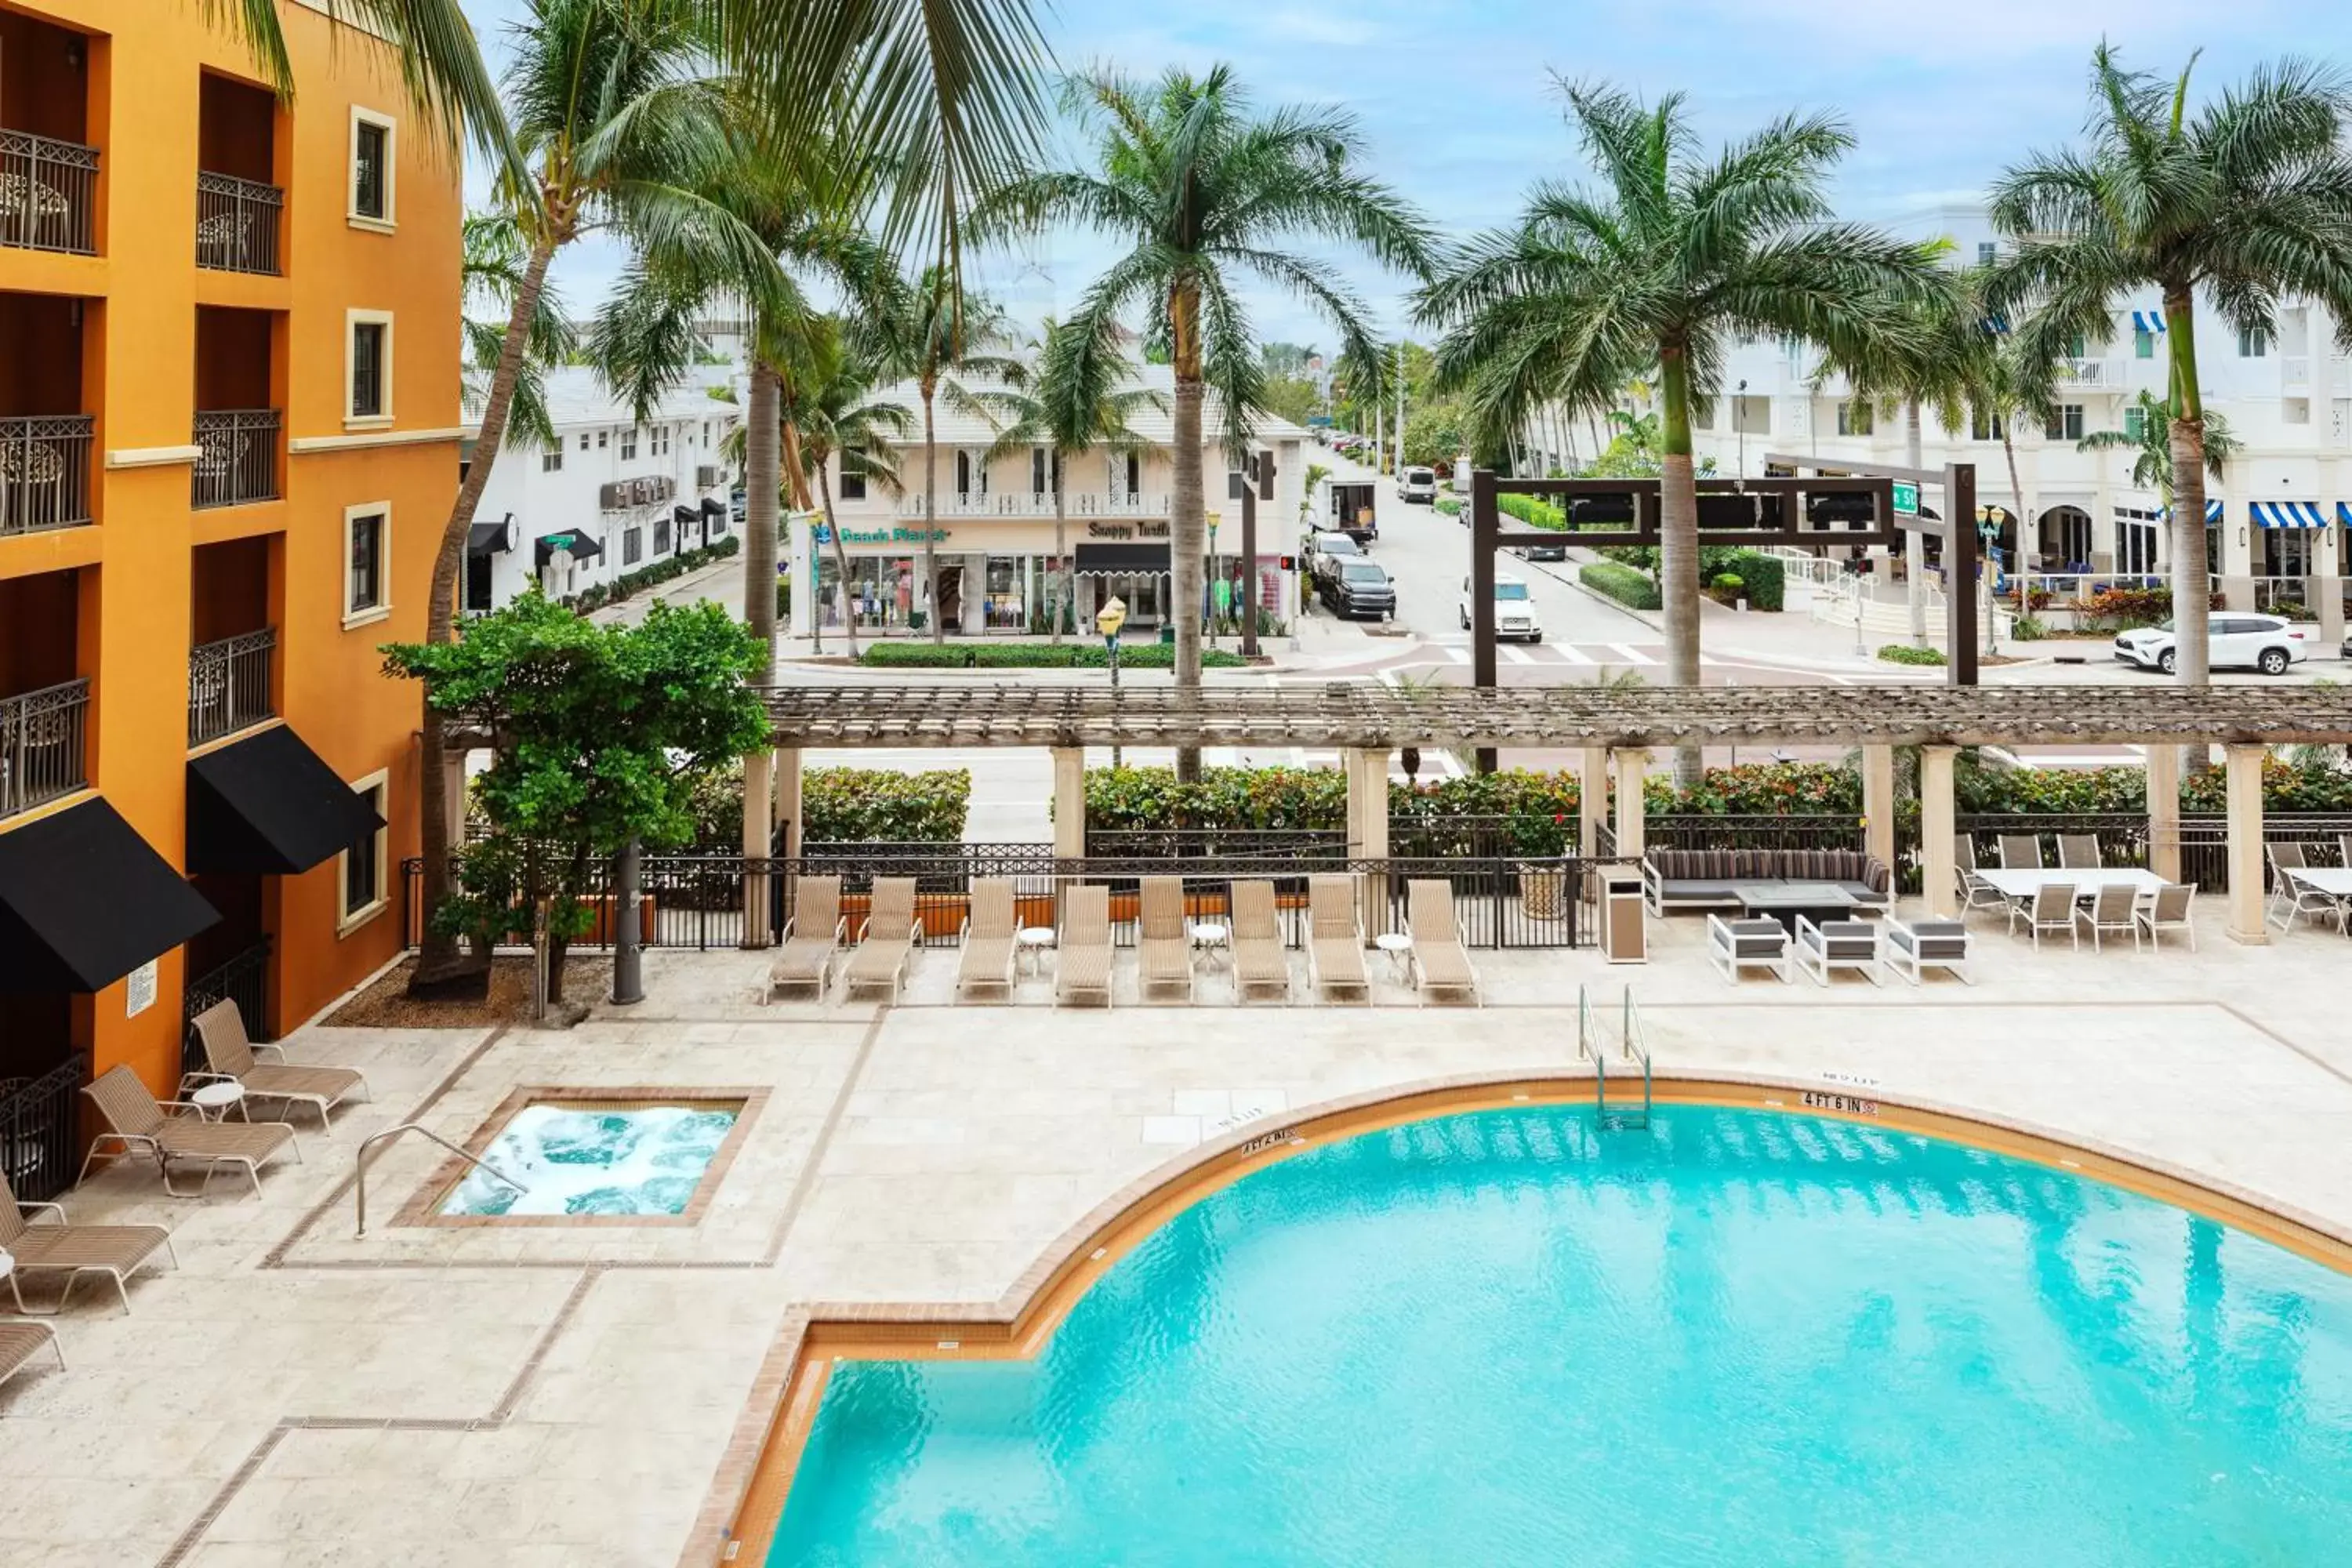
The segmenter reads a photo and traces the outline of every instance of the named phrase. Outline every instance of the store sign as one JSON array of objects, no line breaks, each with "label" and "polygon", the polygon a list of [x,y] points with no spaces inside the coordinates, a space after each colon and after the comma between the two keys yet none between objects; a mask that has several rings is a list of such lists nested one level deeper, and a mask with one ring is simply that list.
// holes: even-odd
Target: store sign
[{"label": "store sign", "polygon": [[[927,531],[921,527],[897,526],[865,530],[845,527],[840,531],[843,542],[849,544],[923,544]],[[813,542],[820,546],[833,542],[833,530],[824,524],[814,524]],[[929,531],[931,543],[944,543],[950,539],[951,531],[946,528],[935,528]]]},{"label": "store sign", "polygon": [[1166,539],[1170,537],[1170,524],[1165,521],[1142,521],[1135,523],[1091,521],[1087,524],[1088,537],[1097,539],[1122,540],[1143,539]]}]

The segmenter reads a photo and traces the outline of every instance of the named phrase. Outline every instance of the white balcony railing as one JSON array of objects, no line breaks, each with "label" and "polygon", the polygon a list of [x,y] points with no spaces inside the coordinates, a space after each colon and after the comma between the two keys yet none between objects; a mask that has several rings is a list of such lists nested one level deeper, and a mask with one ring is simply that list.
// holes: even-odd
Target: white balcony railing
[{"label": "white balcony railing", "polygon": [[2056,379],[2061,386],[2079,388],[2120,388],[2123,380],[2121,361],[2099,357],[2072,357],[2059,363]]},{"label": "white balcony railing", "polygon": [[[982,494],[942,494],[932,515],[940,519],[1003,518],[1053,518],[1055,500],[1051,492],[998,491]],[[1131,518],[1165,516],[1169,510],[1169,496],[1156,492],[1129,492],[1070,491],[1065,496],[1065,511],[1069,518]],[[899,517],[919,519],[927,515],[924,496],[918,491],[899,496],[896,509]]]},{"label": "white balcony railing", "polygon": [[2287,355],[2281,358],[2282,386],[2290,391],[2306,389],[2311,384],[2311,363],[2308,355]]}]

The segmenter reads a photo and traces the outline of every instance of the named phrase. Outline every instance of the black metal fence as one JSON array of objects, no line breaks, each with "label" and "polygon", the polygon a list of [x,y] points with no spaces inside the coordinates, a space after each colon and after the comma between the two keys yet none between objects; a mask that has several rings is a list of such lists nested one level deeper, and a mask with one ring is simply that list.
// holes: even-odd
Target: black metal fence
[{"label": "black metal fence", "polygon": [[0,1079],[0,1165],[16,1199],[26,1203],[49,1200],[71,1186],[82,1145],[79,1133],[79,1089],[86,1078],[84,1059],[76,1055],[37,1077]]},{"label": "black metal fence", "polygon": [[1087,855],[1091,858],[1193,858],[1240,856],[1268,859],[1293,858],[1307,861],[1345,860],[1348,850],[1348,834],[1342,829],[1266,829],[1185,827],[1150,829],[1112,829],[1090,827],[1086,834]]},{"label": "black metal fence", "polygon": [[50,415],[0,419],[0,535],[82,524],[91,521],[91,463],[94,437],[94,416],[87,415]]},{"label": "black metal fence", "polygon": [[183,1072],[205,1070],[208,1064],[192,1021],[201,1013],[225,999],[236,1002],[249,1039],[267,1042],[276,1037],[268,1024],[267,975],[272,942],[266,937],[205,973],[190,979],[184,987]]},{"label": "black metal fence", "polygon": [[273,626],[196,647],[190,653],[189,703],[189,745],[196,745],[238,731],[274,715],[272,668],[278,634]]},{"label": "black metal fence", "polygon": [[90,681],[85,678],[0,700],[0,816],[6,816],[82,788],[88,781],[86,742]]},{"label": "black metal fence", "polygon": [[275,185],[204,170],[197,178],[196,264],[203,268],[275,276],[279,273],[279,233],[284,193]]},{"label": "black metal fence", "polygon": [[201,452],[193,466],[192,506],[200,509],[251,503],[278,498],[278,454],[281,416],[276,409],[199,411],[194,421],[194,439]]},{"label": "black metal fence", "polygon": [[94,253],[95,193],[100,155],[94,148],[15,130],[0,130],[0,245],[89,255]]}]

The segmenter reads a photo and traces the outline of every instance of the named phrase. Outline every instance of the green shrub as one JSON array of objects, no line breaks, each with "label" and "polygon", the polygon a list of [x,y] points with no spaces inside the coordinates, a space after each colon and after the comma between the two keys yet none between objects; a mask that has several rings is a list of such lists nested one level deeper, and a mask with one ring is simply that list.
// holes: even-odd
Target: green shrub
[{"label": "green shrub", "polygon": [[[968,810],[971,782],[967,770],[941,770],[911,774],[890,770],[826,767],[806,769],[803,774],[802,837],[804,841],[915,840],[928,842],[961,841]],[[740,845],[744,774],[740,762],[698,783],[692,801],[696,846],[731,852]]]},{"label": "green shrub", "polygon": [[1784,608],[1786,567],[1780,558],[1751,550],[1726,551],[1719,562],[1710,559],[1717,552],[1702,548],[1702,570],[1735,574],[1740,581],[1751,610],[1778,613]]},{"label": "green shrub", "polygon": [[2013,640],[2023,642],[2044,640],[2050,636],[2049,629],[2045,622],[2032,616],[2018,616],[2012,623],[2011,633]]},{"label": "green shrub", "polygon": [[1885,662],[1911,666],[1945,666],[1948,662],[1947,655],[1941,649],[1891,643],[1878,648],[1875,658]]},{"label": "green shrub", "polygon": [[1564,531],[1568,526],[1566,512],[1559,507],[1532,496],[1512,493],[1497,494],[1496,504],[1498,512],[1537,528]]},{"label": "green shrub", "polygon": [[1745,585],[1743,579],[1737,573],[1724,572],[1716,575],[1710,582],[1710,588],[1718,595],[1729,598],[1738,598],[1743,595]]},{"label": "green shrub", "polygon": [[[908,639],[887,639],[869,644],[861,650],[859,662],[867,667],[911,668],[1100,668],[1108,666],[1108,653],[1099,642],[1073,642],[1058,645],[1007,641],[940,644]],[[1163,669],[1172,668],[1174,647],[1155,642],[1140,642],[1120,647],[1121,669]],[[1247,660],[1223,648],[1202,648],[1202,668],[1245,668]]]},{"label": "green shrub", "polygon": [[1643,574],[1616,562],[1603,561],[1585,564],[1580,571],[1580,581],[1587,587],[1636,609],[1659,609],[1663,603],[1657,584]]},{"label": "green shrub", "polygon": [[1087,824],[1096,829],[1143,829],[1190,826],[1283,830],[1345,828],[1347,814],[1345,774],[1338,769],[1206,767],[1197,784],[1180,784],[1171,767],[1092,769],[1086,775]]},{"label": "green shrub", "polygon": [[1450,494],[1438,497],[1434,502],[1434,508],[1441,514],[1451,516],[1459,514],[1464,504],[1459,497]]}]

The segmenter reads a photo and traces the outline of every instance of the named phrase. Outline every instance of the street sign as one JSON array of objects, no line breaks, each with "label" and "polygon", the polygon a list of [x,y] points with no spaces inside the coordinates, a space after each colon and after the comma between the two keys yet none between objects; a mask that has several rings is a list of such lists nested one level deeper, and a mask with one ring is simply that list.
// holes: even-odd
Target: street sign
[{"label": "street sign", "polygon": [[1895,480],[1892,484],[1894,511],[1898,515],[1916,517],[1920,513],[1919,489],[1916,483]]}]

